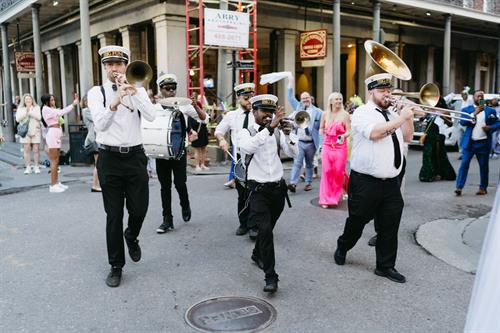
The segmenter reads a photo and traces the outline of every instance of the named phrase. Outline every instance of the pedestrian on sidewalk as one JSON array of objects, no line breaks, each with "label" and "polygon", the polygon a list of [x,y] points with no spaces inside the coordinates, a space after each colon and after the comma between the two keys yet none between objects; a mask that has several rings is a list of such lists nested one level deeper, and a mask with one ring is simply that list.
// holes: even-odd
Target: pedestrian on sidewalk
[{"label": "pedestrian on sidewalk", "polygon": [[[97,167],[102,193],[104,208],[106,215],[106,238],[108,259],[111,269],[106,278],[106,284],[110,287],[118,287],[121,281],[122,269],[125,263],[124,237],[132,260],[136,262],[140,261],[142,254],[138,238],[149,206],[149,179],[146,168],[147,158],[144,151],[141,130],[141,118],[152,122],[156,116],[155,108],[148,97],[146,90],[127,83],[125,74],[130,55],[130,49],[110,44],[101,48],[98,52],[106,74],[106,79],[102,85],[92,87],[88,93],[88,104],[96,130],[96,141],[99,145],[99,156]],[[124,204],[128,212],[128,227],[123,231]]]},{"label": "pedestrian on sidewalk", "polygon": [[49,192],[54,193],[60,193],[65,191],[68,187],[58,181],[58,170],[62,133],[61,126],[59,122],[60,117],[72,111],[79,101],[77,93],[75,96],[73,103],[62,109],[55,109],[55,100],[53,94],[46,94],[41,96],[42,107],[41,112],[47,128],[48,128],[46,139],[46,143],[49,150],[49,154],[51,173],[51,184],[49,187]]},{"label": "pedestrian on sidewalk", "polygon": [[470,162],[475,154],[479,164],[480,172],[480,185],[476,195],[483,195],[487,194],[489,167],[489,158],[492,141],[492,133],[496,130],[500,128],[500,122],[498,118],[496,110],[485,106],[484,95],[484,91],[478,90],[473,93],[474,104],[462,109],[462,112],[470,113],[470,119],[475,120],[472,122],[464,119],[459,122],[466,127],[461,143],[462,151],[462,159],[461,164],[456,181],[456,186],[455,193],[458,197],[462,194],[462,190],[465,185],[468,173]]},{"label": "pedestrian on sidewalk", "polygon": [[[16,115],[16,121],[19,123],[24,123],[28,122],[28,131],[26,135],[20,138],[20,141],[23,146],[24,153],[25,169],[24,174],[31,174],[33,170],[35,174],[40,174],[40,169],[39,165],[40,159],[40,153],[39,151],[41,139],[41,121],[42,117],[40,109],[30,94],[24,94],[20,102]],[[31,160],[31,150],[33,150],[34,159],[34,166],[32,171]]]},{"label": "pedestrian on sidewalk", "polygon": [[91,192],[102,192],[99,182],[96,165],[98,160],[98,146],[96,142],[96,135],[94,126],[94,122],[89,108],[88,107],[87,96],[83,96],[80,103],[80,106],[82,110],[82,117],[88,132],[84,143],[84,149],[87,153],[92,155],[94,157],[93,180],[91,188]]}]

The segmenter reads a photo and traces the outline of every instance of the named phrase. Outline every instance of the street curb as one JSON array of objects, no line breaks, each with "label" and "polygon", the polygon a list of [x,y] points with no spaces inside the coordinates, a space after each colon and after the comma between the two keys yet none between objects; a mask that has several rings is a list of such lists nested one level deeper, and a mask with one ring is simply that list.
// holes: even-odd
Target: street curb
[{"label": "street curb", "polygon": [[[19,187],[13,187],[5,189],[0,189],[0,196],[8,195],[18,193],[24,192],[40,188],[48,187],[51,184],[47,183],[46,184],[42,184],[34,185]],[[63,183],[67,184],[84,183],[84,181],[82,180],[69,180],[71,181],[66,181]]]},{"label": "street curb", "polygon": [[475,249],[465,242],[464,236],[468,228],[473,224],[484,219],[489,219],[489,213],[478,218],[468,218],[460,220],[456,220],[442,219],[431,221],[419,226],[415,234],[415,240],[423,249],[435,257],[454,267],[471,274],[475,274],[479,260],[480,250]]}]

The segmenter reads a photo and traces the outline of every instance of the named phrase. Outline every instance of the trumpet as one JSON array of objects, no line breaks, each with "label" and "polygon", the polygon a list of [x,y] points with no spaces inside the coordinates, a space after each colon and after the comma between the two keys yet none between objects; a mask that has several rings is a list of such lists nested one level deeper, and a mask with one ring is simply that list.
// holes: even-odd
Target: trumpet
[{"label": "trumpet", "polygon": [[[132,85],[136,87],[143,87],[147,85],[153,76],[153,71],[150,65],[141,60],[133,61],[127,65],[125,75],[125,82]],[[136,111],[136,108],[132,99],[132,95],[128,91],[128,97],[132,108],[131,112]],[[121,74],[115,73],[115,79]],[[121,84],[117,82],[117,86]],[[125,105],[123,102],[122,100],[122,104]]]}]

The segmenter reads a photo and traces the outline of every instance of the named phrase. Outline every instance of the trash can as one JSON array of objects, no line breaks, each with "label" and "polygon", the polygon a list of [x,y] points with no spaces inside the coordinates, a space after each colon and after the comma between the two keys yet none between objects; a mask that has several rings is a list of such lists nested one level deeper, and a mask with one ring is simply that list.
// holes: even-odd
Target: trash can
[{"label": "trash can", "polygon": [[84,144],[88,131],[85,125],[69,125],[70,157],[70,165],[75,166],[88,165],[92,164],[92,157],[86,154],[82,151]]}]

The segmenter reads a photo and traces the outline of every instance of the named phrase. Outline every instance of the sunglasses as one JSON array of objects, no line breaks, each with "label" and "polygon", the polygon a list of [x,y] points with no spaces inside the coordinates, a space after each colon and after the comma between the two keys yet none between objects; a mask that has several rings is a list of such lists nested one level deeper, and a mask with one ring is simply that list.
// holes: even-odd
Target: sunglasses
[{"label": "sunglasses", "polygon": [[159,88],[164,89],[168,91],[175,91],[177,87],[176,85],[164,85]]}]

